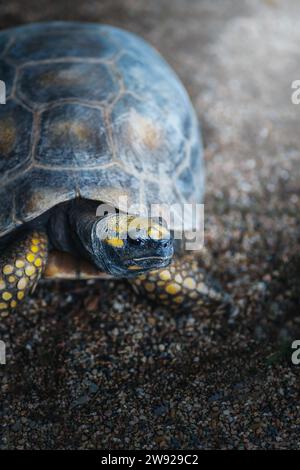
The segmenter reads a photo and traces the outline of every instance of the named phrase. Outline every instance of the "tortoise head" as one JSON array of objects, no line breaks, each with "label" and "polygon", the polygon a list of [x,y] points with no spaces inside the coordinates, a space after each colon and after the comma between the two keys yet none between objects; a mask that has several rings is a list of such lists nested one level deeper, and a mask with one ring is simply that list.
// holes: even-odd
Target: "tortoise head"
[{"label": "tortoise head", "polygon": [[162,223],[150,218],[146,218],[124,214],[110,214],[100,220],[94,227],[92,238],[94,261],[97,266],[114,276],[121,277],[132,277],[140,274],[146,271],[163,268],[169,265],[172,259],[173,253],[173,240],[169,231]]}]

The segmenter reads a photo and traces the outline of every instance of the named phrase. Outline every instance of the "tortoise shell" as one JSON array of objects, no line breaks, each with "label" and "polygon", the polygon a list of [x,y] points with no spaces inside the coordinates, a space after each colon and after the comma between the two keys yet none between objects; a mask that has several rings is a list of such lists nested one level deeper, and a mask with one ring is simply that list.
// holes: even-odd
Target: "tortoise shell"
[{"label": "tortoise shell", "polygon": [[204,184],[203,160],[197,120],[186,91],[172,70],[156,51],[139,37],[111,26],[68,22],[51,22],[27,25],[2,31],[0,35],[0,79],[6,83],[6,105],[0,105],[0,236],[5,235],[24,223],[32,220],[59,203],[79,196],[112,204],[123,209],[119,196],[127,196],[129,204],[144,204],[148,209],[151,204],[201,202]]}]

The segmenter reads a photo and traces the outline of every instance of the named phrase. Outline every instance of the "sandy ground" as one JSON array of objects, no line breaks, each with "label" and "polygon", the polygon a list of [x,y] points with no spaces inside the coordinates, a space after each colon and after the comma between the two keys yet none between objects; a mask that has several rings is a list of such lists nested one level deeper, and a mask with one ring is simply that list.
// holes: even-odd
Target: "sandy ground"
[{"label": "sandy ground", "polygon": [[300,421],[299,380],[300,367],[291,364],[291,341],[300,338],[299,296],[300,272],[299,242],[300,174],[299,158],[300,136],[300,106],[291,104],[291,81],[299,79],[300,3],[287,0],[217,0],[87,1],[57,2],[12,0],[1,5],[0,28],[37,20],[62,19],[104,22],[124,27],[140,34],[156,46],[173,66],[188,89],[203,127],[207,167],[206,218],[206,248],[201,258],[232,296],[240,312],[234,317],[212,311],[174,315],[165,309],[153,307],[137,297],[125,283],[102,282],[42,284],[20,313],[1,321],[0,338],[7,342],[7,366],[1,366],[1,447],[5,449],[69,449],[78,448],[141,449],[278,448],[299,449]]}]

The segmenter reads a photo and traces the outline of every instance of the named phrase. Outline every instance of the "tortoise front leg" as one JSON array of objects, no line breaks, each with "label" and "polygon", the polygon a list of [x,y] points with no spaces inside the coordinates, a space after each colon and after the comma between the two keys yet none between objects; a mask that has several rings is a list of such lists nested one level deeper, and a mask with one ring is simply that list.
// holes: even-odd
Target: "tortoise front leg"
[{"label": "tortoise front leg", "polygon": [[5,316],[15,309],[20,302],[25,298],[27,294],[33,291],[45,268],[47,260],[48,250],[48,240],[47,235],[43,232],[35,230],[24,234],[20,236],[0,253],[0,312],[1,316]]},{"label": "tortoise front leg", "polygon": [[192,311],[201,309],[204,306],[217,306],[223,303],[230,304],[229,296],[223,292],[217,283],[206,273],[204,269],[199,268],[197,262],[187,257],[175,258],[170,266],[161,270],[156,270],[142,275],[130,280],[135,290],[151,300],[175,310],[187,310]]}]

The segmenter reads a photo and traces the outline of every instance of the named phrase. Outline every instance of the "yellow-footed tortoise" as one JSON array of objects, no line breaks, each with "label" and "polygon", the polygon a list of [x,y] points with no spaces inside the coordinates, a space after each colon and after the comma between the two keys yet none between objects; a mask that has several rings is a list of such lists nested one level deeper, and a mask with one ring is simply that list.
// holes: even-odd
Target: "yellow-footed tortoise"
[{"label": "yellow-footed tortoise", "polygon": [[[156,51],[137,36],[110,26],[67,22],[51,22],[23,26],[2,31],[0,35],[0,79],[6,83],[7,101],[0,108],[0,312],[6,314],[16,307],[35,287],[41,276],[61,278],[83,278],[109,276],[128,278],[134,286],[152,299],[171,306],[198,307],[203,303],[220,300],[221,296],[214,284],[194,262],[175,254],[173,236],[177,229],[176,222],[168,228],[159,217],[151,218],[140,212],[141,205],[148,210],[152,204],[178,205],[201,202],[204,188],[203,156],[196,117],[187,94],[176,75]],[[193,230],[192,218],[185,217],[185,230]]]}]

